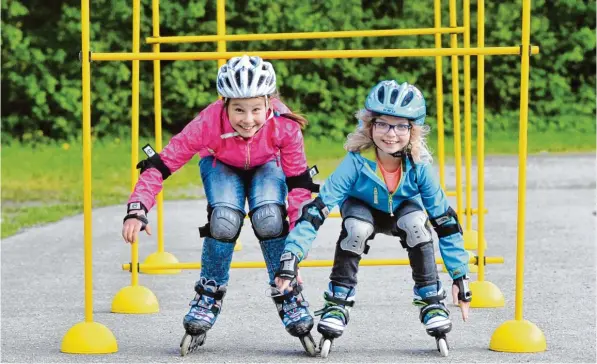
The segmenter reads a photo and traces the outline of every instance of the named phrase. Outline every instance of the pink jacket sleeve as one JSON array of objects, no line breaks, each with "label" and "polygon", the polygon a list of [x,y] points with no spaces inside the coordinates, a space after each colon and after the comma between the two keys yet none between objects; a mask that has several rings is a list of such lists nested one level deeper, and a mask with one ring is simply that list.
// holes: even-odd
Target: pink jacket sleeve
[{"label": "pink jacket sleeve", "polygon": [[[162,160],[172,173],[176,171],[186,164],[194,155],[198,153],[202,145],[202,141],[204,125],[203,118],[205,109],[183,129],[179,134],[175,135],[159,154]],[[162,190],[163,184],[162,174],[155,168],[150,168],[141,174],[129,199],[128,202],[140,202],[146,207],[148,211],[156,204],[155,196]]]},{"label": "pink jacket sleeve", "polygon": [[[306,171],[308,167],[304,147],[303,136],[299,124],[293,121],[287,119],[286,125],[283,126],[284,131],[281,135],[282,137],[281,154],[281,165],[284,172],[287,177],[292,177],[297,176]],[[303,203],[311,198],[311,192],[303,188],[295,188],[288,194],[288,213],[290,224],[290,229],[293,228],[298,218],[298,210]]]}]

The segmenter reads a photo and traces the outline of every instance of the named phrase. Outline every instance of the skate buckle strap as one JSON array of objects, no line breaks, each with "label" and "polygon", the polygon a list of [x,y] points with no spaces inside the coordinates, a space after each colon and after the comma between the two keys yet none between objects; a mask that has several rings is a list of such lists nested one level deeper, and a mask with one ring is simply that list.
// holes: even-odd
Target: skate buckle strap
[{"label": "skate buckle strap", "polygon": [[276,303],[282,304],[286,301],[291,299],[294,297],[299,295],[302,291],[303,290],[302,285],[296,285],[292,286],[293,290],[289,292],[276,294],[277,295],[271,295],[271,297],[274,301]]},{"label": "skate buckle strap", "polygon": [[[335,311],[341,313],[344,324],[348,324],[350,315],[348,310],[344,307],[335,305],[330,305],[332,306],[327,306],[321,309],[316,311],[314,314],[316,316],[324,316]],[[339,317],[339,315],[335,315],[333,316]]]},{"label": "skate buckle strap", "polygon": [[215,299],[216,300],[221,300],[224,298],[226,291],[222,290],[217,290],[216,292],[212,292],[208,290],[201,286],[196,286],[195,291],[200,295],[204,295]]},{"label": "skate buckle strap", "polygon": [[433,303],[425,306],[421,308],[420,317],[419,317],[421,322],[423,322],[424,317],[433,310],[440,311],[444,314],[444,316],[448,317],[450,313],[446,306],[442,303]]},{"label": "skate buckle strap", "polygon": [[346,306],[353,307],[354,305],[354,301],[350,301],[331,295],[327,290],[324,294],[324,298],[326,301],[340,305],[344,305]]}]

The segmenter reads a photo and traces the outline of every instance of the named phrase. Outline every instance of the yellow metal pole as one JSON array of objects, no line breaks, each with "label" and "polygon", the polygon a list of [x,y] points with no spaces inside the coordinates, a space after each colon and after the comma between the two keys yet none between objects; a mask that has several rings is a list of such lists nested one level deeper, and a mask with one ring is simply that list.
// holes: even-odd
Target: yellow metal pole
[{"label": "yellow metal pole", "polygon": [[[457,215],[462,222],[462,192],[461,188],[462,184],[462,179],[461,140],[460,111],[459,88],[459,65],[458,56],[454,55],[451,57],[452,75],[453,116],[454,141],[455,153],[455,164],[456,184],[455,188],[456,194]],[[457,23],[457,17],[456,0],[450,0],[449,4],[450,22],[450,26],[456,27]],[[458,48],[458,43],[457,34],[451,34],[451,48]]]},{"label": "yellow metal pole", "polygon": [[519,168],[518,191],[518,209],[517,232],[516,284],[515,315],[515,320],[523,320],[524,276],[525,219],[526,191],[526,177],[527,143],[528,106],[530,53],[529,55],[530,39],[530,0],[523,0],[522,23],[522,45],[521,68],[520,120],[519,133]]},{"label": "yellow metal pole", "polygon": [[[162,150],[162,116],[161,93],[161,64],[159,60],[153,60],[154,72],[154,93],[155,137],[155,148],[158,153]],[[157,196],[157,253],[164,253],[163,209],[163,204],[164,198],[163,189]],[[159,0],[152,0],[152,34],[155,38],[160,36]],[[156,54],[160,54],[160,43],[152,44],[152,51]]]},{"label": "yellow metal pole", "polygon": [[[438,151],[439,167],[440,185],[445,191],[445,158],[444,135],[444,114],[443,87],[443,61],[441,56],[435,56],[436,76],[436,100],[437,104],[436,108],[437,112],[437,125]],[[434,25],[436,29],[441,27],[441,0],[434,0]],[[442,37],[441,33],[435,33],[435,45],[436,49],[442,48]]]},{"label": "yellow metal pole", "polygon": [[218,32],[217,35],[193,36],[185,36],[149,37],[145,40],[150,44],[157,43],[189,43],[204,42],[227,41],[250,41],[304,39],[319,39],[342,38],[367,37],[402,36],[423,35],[455,33],[464,33],[464,27],[446,28],[434,27],[436,28],[391,29],[383,30],[365,30],[343,31],[317,32],[279,33],[226,35]]},{"label": "yellow metal pole", "polygon": [[[249,51],[227,52],[162,52],[156,55],[152,52],[136,53],[94,53],[90,56],[92,61],[101,61],[160,60],[211,60],[226,59],[247,54],[251,56],[256,55],[266,59],[320,59],[343,58],[365,58],[388,57],[423,57],[446,56],[481,55],[520,55],[520,46],[510,47],[486,47],[482,49],[476,48],[414,49],[391,49],[369,50],[322,50],[300,51]],[[531,54],[538,54],[540,48],[534,45],[531,49]]]},{"label": "yellow metal pole", "polygon": [[546,351],[547,347],[545,335],[536,325],[527,320],[523,320],[522,306],[523,302],[523,279],[524,257],[524,235],[526,188],[526,165],[527,143],[528,103],[529,70],[530,24],[531,0],[523,0],[522,23],[521,89],[520,100],[519,172],[518,191],[517,249],[516,266],[516,287],[515,310],[515,319],[504,322],[494,332],[490,340],[489,349],[497,351],[527,353]]},{"label": "yellow metal pole", "polygon": [[[471,85],[470,56],[464,55],[464,122],[465,155],[466,193],[466,204],[465,211],[466,219],[465,230],[470,231],[472,228],[472,159],[471,110]],[[463,0],[463,23],[465,30],[463,37],[464,44],[464,48],[470,48],[470,0]]]},{"label": "yellow metal pole", "polygon": [[[484,93],[485,79],[484,56],[480,54],[477,58],[477,168],[478,172],[477,179],[477,202],[479,211],[484,211],[485,208],[484,203],[484,140]],[[485,14],[484,0],[477,0],[477,47],[482,48],[485,44]],[[479,213],[477,219],[478,246],[477,251],[480,261],[483,261],[485,254],[485,242],[484,238],[485,218],[484,213]],[[483,264],[478,265],[477,281],[485,281],[485,268]]]},{"label": "yellow metal pole", "polygon": [[[195,269],[201,269],[201,263],[182,263],[160,264],[141,264],[139,269],[146,270],[184,269],[190,270]],[[358,264],[361,266],[380,266],[409,265],[409,261],[406,257],[405,259],[367,259],[363,260]],[[231,269],[241,269],[266,268],[265,262],[252,261],[254,262],[235,262],[231,263]],[[309,267],[329,267],[333,266],[333,260],[306,260],[300,263],[300,267],[304,268]],[[486,264],[504,264],[504,257],[486,257]],[[122,270],[130,270],[131,266],[130,264],[122,264]],[[472,256],[469,260],[470,263],[476,263],[477,258]],[[442,264],[443,260],[440,258],[436,258],[436,264]]]},{"label": "yellow metal pole", "polygon": [[84,281],[85,293],[85,322],[93,322],[93,291],[92,268],[92,198],[91,143],[91,107],[90,103],[91,91],[90,48],[90,35],[89,4],[88,0],[82,0],[81,18],[82,34],[82,52],[81,56],[82,66],[82,83],[83,123],[82,127],[83,139],[83,176],[84,184],[83,188],[84,216],[84,273],[85,277]]},{"label": "yellow metal pole", "polygon": [[[226,36],[226,21],[225,4],[225,0],[217,0],[217,12],[216,16],[217,20],[217,37],[219,38],[217,41],[217,48],[218,52],[225,53],[227,48],[226,45],[226,39],[222,38]],[[242,243],[239,238],[235,243],[234,251],[238,251],[242,250]],[[226,57],[218,58],[218,68],[225,64],[227,60]]]},{"label": "yellow metal pole", "polygon": [[[136,165],[138,161],[139,137],[139,82],[140,62],[137,60],[133,60],[132,63],[132,124],[131,132],[132,138],[131,163],[131,190],[133,190],[137,181],[137,174]],[[132,45],[134,54],[140,52],[140,0],[133,0],[133,34]],[[133,265],[138,265],[138,240],[131,244],[131,261]],[[131,275],[131,286],[138,286],[138,272],[134,269]]]},{"label": "yellow metal pole", "polygon": [[[131,285],[121,289],[114,298],[112,304],[112,312],[117,313],[133,314],[154,313],[159,312],[159,306],[156,296],[147,288],[138,284],[138,269],[131,270]],[[132,138],[133,142],[132,153],[132,190],[137,182],[137,174],[135,170],[135,166],[138,159],[139,116],[139,61],[132,60]],[[133,0],[133,52],[140,52],[140,17],[141,5],[140,0]],[[138,241],[134,241],[131,245],[131,262],[133,266],[138,267]]]},{"label": "yellow metal pole", "polygon": [[[150,290],[145,287],[138,284],[138,269],[131,270],[131,285],[123,288],[117,294],[113,300],[112,305],[112,312],[117,313],[135,314],[148,313],[154,313],[159,311],[159,305],[155,296]],[[132,145],[132,191],[137,181],[137,174],[135,168],[138,158],[139,118],[139,77],[140,65],[138,60],[133,60],[132,65]],[[132,44],[133,52],[140,52],[140,15],[141,7],[140,0],[133,0],[133,39]],[[131,262],[134,267],[139,266],[138,241],[134,241],[131,245]]]},{"label": "yellow metal pole", "polygon": [[71,327],[64,336],[61,343],[60,351],[64,353],[79,354],[104,354],[118,352],[118,347],[115,336],[106,326],[93,321],[92,252],[92,210],[91,147],[91,107],[90,103],[91,89],[90,48],[90,14],[89,0],[81,0],[81,32],[82,46],[80,58],[82,65],[82,128],[83,150],[83,181],[84,225],[84,293],[85,319]]},{"label": "yellow metal pole", "polygon": [[[484,56],[478,56],[477,65],[477,157],[478,179],[478,210],[473,209],[473,212],[478,214],[478,223],[477,246],[479,262],[483,262],[485,258],[484,223],[485,218],[484,199],[484,91],[485,80],[484,65]],[[470,283],[470,288],[473,293],[473,298],[471,303],[471,307],[476,308],[488,308],[503,307],[505,303],[503,294],[497,286],[491,282],[485,280],[485,264],[478,264],[477,271],[478,273],[476,281]],[[485,26],[484,4],[484,0],[477,0],[477,41],[479,49],[484,47],[484,30]]]},{"label": "yellow metal pole", "polygon": [[[164,208],[163,203],[164,201],[163,190],[156,196],[157,206],[157,251],[151,254],[145,259],[144,263],[176,263],[179,261],[172,254],[164,251],[164,216],[163,212]],[[161,93],[161,64],[159,60],[153,60],[154,92],[154,110],[155,118],[154,122],[155,130],[155,148],[159,153],[162,149],[162,116]],[[152,0],[152,32],[154,36],[159,37],[160,30],[159,9],[159,0]],[[154,270],[150,272],[141,271],[142,273],[157,274],[177,274],[181,271],[170,270],[164,271],[158,271]],[[160,44],[152,44],[152,50],[153,54],[160,54]]]},{"label": "yellow metal pole", "polygon": [[[226,22],[225,9],[225,0],[217,0],[217,36],[224,36],[226,33],[226,25],[225,20]],[[226,39],[222,40],[217,40],[217,48],[218,52],[226,52]],[[218,59],[218,67],[220,67],[226,63],[226,57]]]}]

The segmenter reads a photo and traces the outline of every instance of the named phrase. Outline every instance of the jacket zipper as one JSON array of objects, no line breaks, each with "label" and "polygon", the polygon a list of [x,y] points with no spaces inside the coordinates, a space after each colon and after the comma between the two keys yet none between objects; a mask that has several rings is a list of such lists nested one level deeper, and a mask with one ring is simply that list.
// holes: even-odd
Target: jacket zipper
[{"label": "jacket zipper", "polygon": [[399,168],[400,168],[401,173],[400,175],[400,179],[396,188],[394,192],[393,193],[389,193],[389,204],[390,214],[393,218],[393,196],[400,188],[403,181],[404,176],[404,172],[405,168],[403,168],[403,163],[401,163]]},{"label": "jacket zipper", "polygon": [[250,165],[250,145],[251,141],[248,141],[247,144],[247,149],[246,147],[247,153],[245,166],[245,170],[248,170]]}]

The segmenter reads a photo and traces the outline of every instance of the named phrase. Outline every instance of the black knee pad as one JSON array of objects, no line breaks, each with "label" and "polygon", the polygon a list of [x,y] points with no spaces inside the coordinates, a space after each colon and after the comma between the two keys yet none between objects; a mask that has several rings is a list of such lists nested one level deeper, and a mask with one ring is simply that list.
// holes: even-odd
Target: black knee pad
[{"label": "black knee pad", "polygon": [[289,225],[286,219],[287,213],[285,206],[271,203],[259,207],[249,212],[249,216],[251,220],[253,229],[256,236],[260,241],[272,239],[287,235],[289,230]]},{"label": "black knee pad", "polygon": [[208,215],[209,223],[199,229],[201,237],[210,237],[223,242],[235,243],[240,233],[245,215],[242,211],[224,206],[218,206],[214,208],[208,207]]}]

